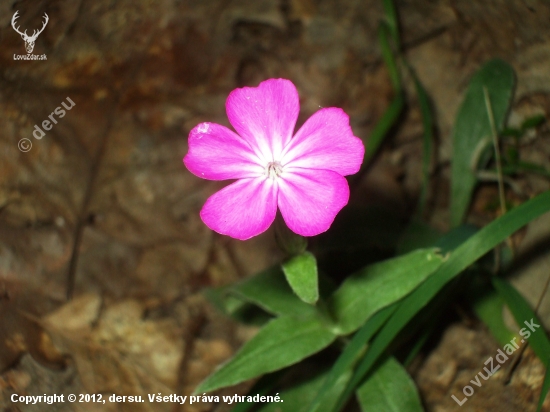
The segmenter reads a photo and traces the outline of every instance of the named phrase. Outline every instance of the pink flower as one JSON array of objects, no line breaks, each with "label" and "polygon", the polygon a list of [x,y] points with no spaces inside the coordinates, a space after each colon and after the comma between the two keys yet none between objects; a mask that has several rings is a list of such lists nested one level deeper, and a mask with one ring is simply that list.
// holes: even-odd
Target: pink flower
[{"label": "pink flower", "polygon": [[299,112],[299,95],[293,83],[284,79],[270,79],[263,82],[257,87],[246,87],[233,90],[226,100],[226,111],[230,122],[237,133],[221,125],[213,123],[201,123],[191,130],[188,141],[189,150],[183,161],[187,168],[198,177],[210,180],[238,179],[237,181],[214,194],[207,200],[200,213],[203,222],[212,230],[244,241],[267,230],[274,220],[278,207],[287,226],[296,233],[303,236],[313,236],[328,230],[336,215],[349,201],[349,187],[344,176],[356,173],[360,168],[364,154],[364,146],[361,140],[353,135],[349,122],[349,117],[340,108],[323,108],[311,116],[293,137],[293,133]]}]

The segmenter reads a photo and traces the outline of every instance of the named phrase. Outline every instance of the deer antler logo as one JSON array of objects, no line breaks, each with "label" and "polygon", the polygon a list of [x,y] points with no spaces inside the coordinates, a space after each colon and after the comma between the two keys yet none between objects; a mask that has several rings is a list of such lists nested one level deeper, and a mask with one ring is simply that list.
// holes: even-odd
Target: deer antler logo
[{"label": "deer antler logo", "polygon": [[34,30],[31,36],[26,35],[26,30],[22,33],[19,29],[15,24],[18,17],[18,12],[17,10],[12,18],[11,23],[13,28],[16,32],[20,34],[25,43],[25,47],[28,54],[32,53],[35,45],[35,42],[39,34],[43,31],[49,20],[48,14],[44,13],[44,22],[42,28],[39,30]]}]

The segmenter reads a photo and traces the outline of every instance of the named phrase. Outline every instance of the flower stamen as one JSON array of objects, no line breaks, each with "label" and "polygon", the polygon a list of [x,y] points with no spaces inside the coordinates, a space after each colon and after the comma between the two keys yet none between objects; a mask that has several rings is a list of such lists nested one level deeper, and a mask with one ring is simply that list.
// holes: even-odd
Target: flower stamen
[{"label": "flower stamen", "polygon": [[274,161],[273,162],[269,162],[266,167],[265,172],[266,176],[267,176],[274,179],[275,178],[281,175],[283,171],[282,166],[280,162]]}]

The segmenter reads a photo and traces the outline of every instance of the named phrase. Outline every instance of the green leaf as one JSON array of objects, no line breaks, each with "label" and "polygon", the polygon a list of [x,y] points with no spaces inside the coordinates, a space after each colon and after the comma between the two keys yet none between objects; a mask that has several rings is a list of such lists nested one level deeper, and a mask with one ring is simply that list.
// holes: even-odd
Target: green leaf
[{"label": "green leaf", "polygon": [[315,257],[310,252],[305,252],[292,258],[288,261],[282,264],[282,268],[288,282],[292,289],[301,300],[309,304],[315,304],[319,297],[318,277],[317,264]]},{"label": "green leaf", "polygon": [[385,322],[396,309],[398,302],[384,308],[372,316],[353,337],[340,355],[330,371],[307,412],[313,412],[330,411],[332,403],[343,391],[344,387],[342,386],[340,391],[330,391],[338,382],[347,382],[349,375],[359,356],[364,350],[366,344]]},{"label": "green leaf", "polygon": [[359,364],[334,410],[339,410],[391,342],[411,319],[452,279],[477,260],[529,222],[546,212],[550,211],[550,190],[532,199],[495,220],[480,230],[453,251],[445,262],[423,283],[402,301],[398,308],[371,343],[364,358]]},{"label": "green leaf", "polygon": [[[496,277],[491,280],[495,288],[507,304],[520,328],[524,328],[529,334],[528,339],[525,335],[525,341],[528,341],[533,350],[548,369],[549,364],[550,342],[540,320],[520,293],[510,284],[504,280]],[[538,325],[533,332],[524,322],[532,322]],[[522,344],[524,339],[522,339]]]},{"label": "green leaf", "polygon": [[[541,394],[540,394],[536,412],[540,412],[542,409],[543,404],[546,397],[550,389],[550,369],[548,368],[547,367],[543,383],[541,389]],[[550,359],[547,363],[548,364],[550,363]]]},{"label": "green leaf", "polygon": [[433,131],[434,124],[428,95],[413,69],[409,68],[413,78],[422,116],[423,130],[423,144],[422,167],[423,181],[417,212],[417,216],[422,216],[425,208],[428,196],[428,190],[430,182],[430,169],[432,153]]},{"label": "green leaf", "polygon": [[512,137],[516,138],[516,139],[521,137],[523,133],[522,132],[522,131],[516,128],[510,128],[506,127],[501,131],[500,135],[504,137]]},{"label": "green leaf", "polygon": [[399,48],[399,29],[396,9],[394,4],[392,0],[383,0],[382,2],[384,10],[385,23],[387,24],[390,33],[393,41],[396,47]]},{"label": "green leaf", "polygon": [[236,298],[227,296],[229,287],[228,289],[227,285],[222,287],[214,288],[207,288],[203,290],[203,294],[209,302],[219,310],[227,315],[231,316],[234,312],[239,310],[243,306],[247,304],[241,299]]},{"label": "green leaf", "polygon": [[399,34],[396,10],[391,0],[384,0],[383,4],[385,11],[386,20],[380,24],[378,33],[382,56],[387,66],[390,78],[395,91],[396,95],[382,117],[375,126],[368,139],[365,143],[365,156],[363,165],[366,165],[374,155],[381,145],[385,137],[391,128],[396,122],[404,107],[404,96],[400,73],[397,64],[389,39],[391,37],[393,40],[396,50],[399,50]]},{"label": "green leaf", "polygon": [[[265,375],[256,382],[252,388],[251,388],[246,396],[253,396],[258,395],[262,396],[264,395],[268,395],[279,382],[280,379],[285,375],[287,371],[283,369],[279,371]],[[237,403],[231,410],[231,412],[246,412],[256,407],[258,403],[254,402],[248,402],[246,401]]]},{"label": "green leaf", "polygon": [[387,24],[381,23],[379,30],[379,40],[383,58],[386,64],[389,73],[390,79],[395,90],[399,92],[402,90],[401,79],[399,71],[389,40],[389,36],[391,36],[391,30]]},{"label": "green leaf", "polygon": [[203,291],[203,294],[210,303],[222,312],[243,324],[258,326],[262,326],[272,318],[270,314],[258,307],[238,297],[232,295],[228,292],[229,287],[225,286],[220,288],[208,288]]},{"label": "green leaf", "polygon": [[363,165],[367,164],[377,151],[381,145],[385,137],[391,128],[396,122],[404,107],[404,98],[403,94],[400,90],[392,101],[389,107],[387,108],[382,117],[375,126],[369,137],[365,143],[365,157]]},{"label": "green leaf", "polygon": [[546,119],[544,115],[540,114],[539,114],[526,119],[522,124],[521,126],[521,130],[524,131],[528,129],[534,128],[540,125],[545,122]]},{"label": "green leaf", "polygon": [[357,391],[357,396],[362,412],[378,411],[391,412],[416,412],[424,410],[421,403],[418,392],[414,383],[402,365],[392,357],[388,357],[374,372]]},{"label": "green leaf", "polygon": [[[285,403],[274,403],[266,404],[258,409],[258,412],[303,412],[307,411],[308,406],[318,392],[322,384],[327,377],[328,371],[323,371],[322,373],[318,373],[306,380],[301,381],[290,388],[282,391],[279,395]],[[340,393],[351,375],[351,371],[344,375],[327,390],[327,398],[328,402],[327,406],[331,407],[336,402],[337,398],[336,394]]]},{"label": "green leaf", "polygon": [[201,393],[215,390],[224,387],[231,386],[267,373],[275,371],[298,362],[311,355],[323,349],[335,340],[336,336],[326,327],[318,317],[300,318],[283,316],[269,322],[248,342],[241,348],[237,354],[200,384],[194,393]]},{"label": "green leaf", "polygon": [[428,339],[432,334],[435,328],[435,324],[430,324],[421,329],[420,335],[409,349],[409,351],[403,361],[403,366],[408,367],[416,357],[425,344]]},{"label": "green leaf", "polygon": [[398,254],[402,254],[421,248],[432,247],[437,241],[441,237],[441,233],[430,225],[418,219],[413,218],[410,222],[405,231],[403,232],[397,247]]},{"label": "green leaf", "polygon": [[520,155],[518,150],[517,147],[508,147],[504,154],[505,154],[505,162],[508,164],[515,165],[519,162],[520,158]]},{"label": "green leaf", "polygon": [[473,308],[478,317],[482,320],[496,339],[501,345],[507,344],[515,335],[509,330],[504,321],[502,314],[504,303],[503,299],[493,290],[491,290],[483,296],[477,299],[474,303]]},{"label": "green leaf", "polygon": [[476,184],[476,175],[477,161],[482,149],[486,144],[491,142],[491,128],[485,102],[483,88],[487,88],[497,130],[503,127],[513,94],[515,80],[513,68],[502,60],[495,59],[487,63],[475,74],[470,83],[463,102],[457,115],[453,133],[453,145],[451,193],[451,226],[458,226],[462,221],[468,209],[473,191]]},{"label": "green leaf", "polygon": [[310,316],[316,312],[315,308],[303,302],[295,295],[285,279],[283,272],[280,266],[275,266],[264,271],[229,288],[229,292],[234,294],[241,298],[253,303],[267,311],[275,315]]},{"label": "green leaf", "polygon": [[337,324],[336,333],[347,334],[357,329],[371,316],[382,308],[389,305],[407,295],[440,266],[443,261],[443,257],[437,253],[437,249],[421,249],[408,254],[368,266],[362,270],[346,279],[337,291],[331,297],[328,303],[329,310]]},{"label": "green leaf", "polygon": [[[531,320],[541,328],[535,326],[535,332],[529,327],[524,328],[531,333],[527,340],[546,368],[546,374],[541,388],[541,392],[537,408],[537,412],[541,411],[544,400],[550,388],[550,375],[549,371],[550,361],[548,357],[550,353],[550,342],[547,336],[540,320],[523,297],[511,284],[504,280],[499,278],[493,278],[492,281],[495,288],[507,304],[520,328],[527,326],[525,322],[531,324]],[[526,341],[528,336],[525,336]]]},{"label": "green leaf", "polygon": [[[534,164],[530,162],[519,161],[515,164],[510,166],[503,166],[503,174],[507,175],[511,175],[515,174],[519,172],[533,173],[548,177],[550,177],[550,172],[540,165]],[[496,171],[492,170],[490,171],[496,174]]]}]

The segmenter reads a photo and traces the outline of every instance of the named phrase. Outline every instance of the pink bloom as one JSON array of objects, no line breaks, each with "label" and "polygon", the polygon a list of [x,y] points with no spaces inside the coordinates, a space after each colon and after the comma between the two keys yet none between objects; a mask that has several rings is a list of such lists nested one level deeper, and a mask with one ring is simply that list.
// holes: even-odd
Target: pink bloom
[{"label": "pink bloom", "polygon": [[263,82],[257,87],[246,87],[233,90],[226,100],[226,111],[230,122],[237,133],[221,125],[213,123],[201,123],[191,130],[188,141],[189,150],[183,161],[187,168],[198,177],[210,180],[238,179],[236,181],[213,195],[207,200],[200,213],[202,220],[211,230],[242,240],[246,240],[267,230],[274,220],[278,207],[288,227],[297,234],[304,236],[313,236],[328,230],[336,215],[349,201],[349,187],[344,176],[357,173],[363,160],[364,148],[362,141],[354,136],[349,124],[349,117],[340,108],[323,108],[311,116],[293,137],[293,133],[299,112],[299,95],[293,83],[284,79],[270,79]]}]

